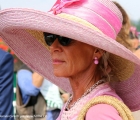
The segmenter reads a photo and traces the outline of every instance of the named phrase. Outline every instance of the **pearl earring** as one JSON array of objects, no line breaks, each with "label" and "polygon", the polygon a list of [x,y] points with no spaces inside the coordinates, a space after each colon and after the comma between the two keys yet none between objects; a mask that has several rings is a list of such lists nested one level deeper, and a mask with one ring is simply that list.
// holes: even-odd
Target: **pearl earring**
[{"label": "pearl earring", "polygon": [[95,57],[94,60],[94,64],[96,64],[96,66],[99,62],[97,57]]}]

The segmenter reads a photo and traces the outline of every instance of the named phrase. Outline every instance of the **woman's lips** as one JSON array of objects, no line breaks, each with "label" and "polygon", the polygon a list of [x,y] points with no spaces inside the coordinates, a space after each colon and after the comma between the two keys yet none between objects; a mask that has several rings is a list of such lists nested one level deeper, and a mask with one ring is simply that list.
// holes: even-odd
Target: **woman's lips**
[{"label": "woman's lips", "polygon": [[62,64],[64,61],[57,59],[53,59],[53,64]]}]

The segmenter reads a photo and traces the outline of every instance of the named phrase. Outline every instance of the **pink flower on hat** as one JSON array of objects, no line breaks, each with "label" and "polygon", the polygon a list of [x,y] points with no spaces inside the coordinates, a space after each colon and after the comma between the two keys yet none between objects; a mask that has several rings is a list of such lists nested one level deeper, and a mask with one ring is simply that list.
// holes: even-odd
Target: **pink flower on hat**
[{"label": "pink flower on hat", "polygon": [[[61,0],[62,1],[58,0],[57,2],[59,3],[53,6],[53,8],[51,9],[55,15],[61,13],[63,8],[67,7],[67,6],[72,5],[73,3],[80,1],[80,0]],[[59,2],[58,1],[59,1]]]}]

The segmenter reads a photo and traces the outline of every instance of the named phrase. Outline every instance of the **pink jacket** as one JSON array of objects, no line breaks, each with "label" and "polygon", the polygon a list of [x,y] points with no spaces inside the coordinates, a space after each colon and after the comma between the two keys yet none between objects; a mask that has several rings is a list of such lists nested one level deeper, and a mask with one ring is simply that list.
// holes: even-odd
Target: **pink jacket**
[{"label": "pink jacket", "polygon": [[[90,93],[78,101],[69,111],[65,111],[65,104],[58,118],[56,119],[59,120],[76,120],[79,112],[82,108],[85,103],[86,103],[93,98],[97,96],[106,95],[114,96],[115,97],[119,99],[120,101],[121,99],[109,85],[108,83],[103,83],[105,84],[102,84],[97,87]],[[85,120],[122,120],[117,111],[115,108],[109,105],[105,104],[100,104],[96,105],[90,108],[87,113],[85,118],[87,119]]]}]

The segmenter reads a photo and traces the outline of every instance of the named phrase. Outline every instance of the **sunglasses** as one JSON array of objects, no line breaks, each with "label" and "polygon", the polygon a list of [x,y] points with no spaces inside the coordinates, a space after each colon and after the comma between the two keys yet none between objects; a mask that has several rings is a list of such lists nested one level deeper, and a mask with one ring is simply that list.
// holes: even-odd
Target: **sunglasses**
[{"label": "sunglasses", "polygon": [[47,33],[44,32],[43,35],[44,33],[44,38],[47,45],[50,46],[51,46],[56,39],[58,39],[59,43],[63,46],[67,46],[71,43],[72,39],[65,37],[53,34]]}]

